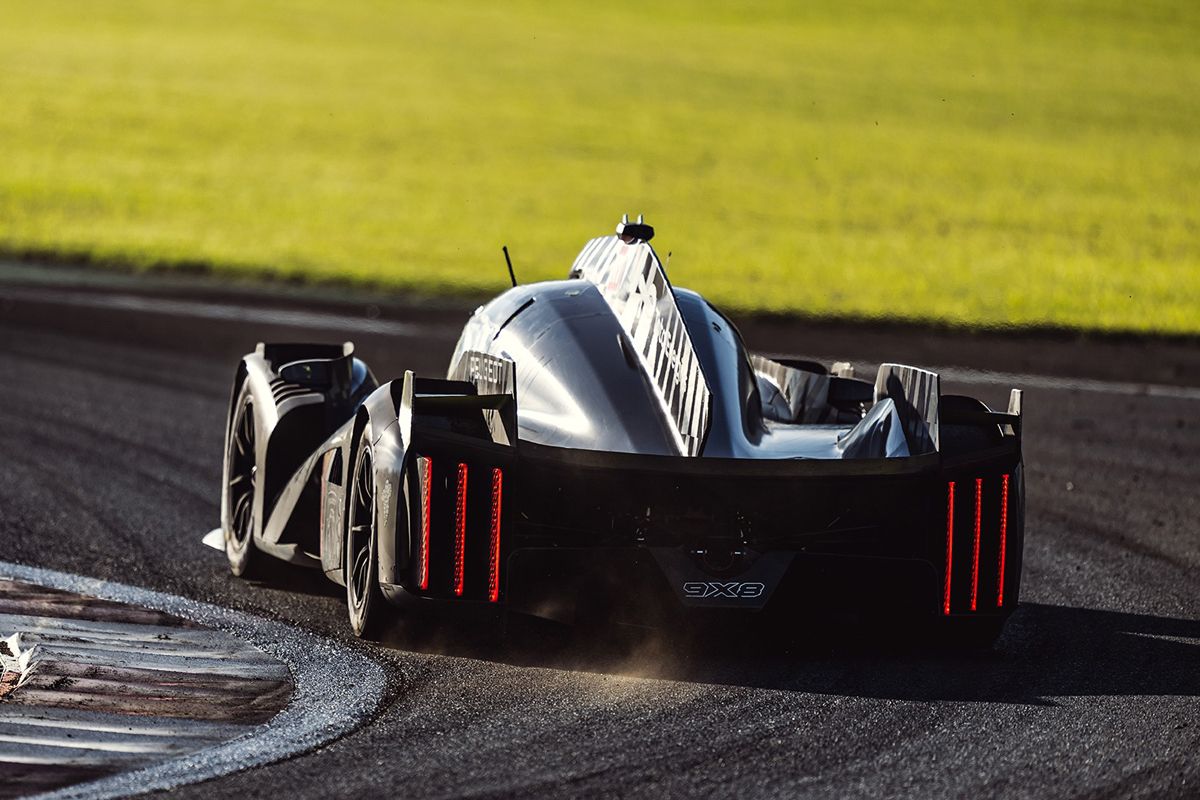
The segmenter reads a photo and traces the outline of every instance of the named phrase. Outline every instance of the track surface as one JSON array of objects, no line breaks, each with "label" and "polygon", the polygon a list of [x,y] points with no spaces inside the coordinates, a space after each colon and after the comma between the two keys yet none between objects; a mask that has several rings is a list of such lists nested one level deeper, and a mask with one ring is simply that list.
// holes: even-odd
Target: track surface
[{"label": "track surface", "polygon": [[[756,639],[694,641],[649,639],[583,648],[556,633],[523,632],[499,643],[454,620],[396,625],[383,645],[366,647],[392,674],[394,691],[373,723],[314,753],[183,790],[183,795],[648,796],[1191,796],[1200,790],[1200,400],[1045,388],[1026,392],[1026,457],[1029,512],[1022,605],[993,654],[967,656],[923,652],[896,642],[881,647],[854,635],[775,646]],[[330,586],[301,577],[255,586],[228,576],[222,555],[198,545],[217,519],[222,425],[235,358],[260,338],[350,339],[330,320],[297,331],[298,318],[216,320],[123,307],[59,306],[27,296],[15,300],[0,286],[0,537],[4,559],[120,580],[284,620],[347,642],[342,600]],[[752,347],[873,360],[895,359],[1200,387],[1200,358],[1195,343],[1086,342],[854,330],[763,321],[743,328]],[[437,375],[443,368],[466,308],[365,308],[351,303],[338,308],[364,319],[419,321],[421,330],[357,335],[361,353],[383,377],[404,366]],[[993,403],[1005,395],[1000,386],[964,387]]]}]

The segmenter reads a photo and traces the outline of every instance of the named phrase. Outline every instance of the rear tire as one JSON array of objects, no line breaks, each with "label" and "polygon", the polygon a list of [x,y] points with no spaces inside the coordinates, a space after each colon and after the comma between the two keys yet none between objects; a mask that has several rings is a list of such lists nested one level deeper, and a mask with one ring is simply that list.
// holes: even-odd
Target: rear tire
[{"label": "rear tire", "polygon": [[231,571],[235,576],[250,577],[254,572],[257,560],[254,553],[253,537],[256,525],[255,510],[258,505],[258,484],[256,440],[258,423],[253,401],[247,385],[243,385],[236,404],[232,423],[229,430],[224,470],[224,492],[222,528],[224,534],[225,550]]},{"label": "rear tire", "polygon": [[368,434],[365,430],[358,445],[351,485],[344,552],[344,574],[347,596],[348,615],[352,633],[361,638],[373,639],[378,637],[386,610],[386,602],[381,593],[378,583],[377,524],[376,488],[372,449]]}]

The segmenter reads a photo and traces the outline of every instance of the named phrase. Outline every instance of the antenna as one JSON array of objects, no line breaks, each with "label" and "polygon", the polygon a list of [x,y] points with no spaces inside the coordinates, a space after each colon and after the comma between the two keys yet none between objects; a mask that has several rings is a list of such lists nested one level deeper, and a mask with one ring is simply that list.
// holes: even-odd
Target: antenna
[{"label": "antenna", "polygon": [[512,263],[507,246],[505,244],[502,249],[506,262],[511,281],[513,287],[517,287],[517,279],[516,279]]}]

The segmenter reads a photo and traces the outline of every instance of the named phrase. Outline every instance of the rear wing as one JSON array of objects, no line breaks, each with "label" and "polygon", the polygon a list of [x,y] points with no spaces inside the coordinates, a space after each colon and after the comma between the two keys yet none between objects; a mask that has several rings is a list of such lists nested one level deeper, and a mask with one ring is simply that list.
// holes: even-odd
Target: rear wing
[{"label": "rear wing", "polygon": [[1023,416],[1023,390],[1014,388],[1010,390],[1009,404],[1006,412],[998,412],[980,409],[956,408],[943,409],[940,418],[943,423],[950,424],[999,425],[1006,435],[1020,436]]},{"label": "rear wing", "polygon": [[512,504],[503,498],[514,489],[511,468],[516,460],[516,404],[511,361],[467,350],[447,379],[418,378],[409,370],[399,382],[398,418],[406,462],[407,481],[404,486],[410,505],[411,589],[421,595],[496,603],[500,597],[507,544],[501,538],[513,515]]},{"label": "rear wing", "polygon": [[1022,390],[1011,389],[1008,412],[995,412],[979,401],[955,395],[942,395],[939,375],[931,371],[898,364],[882,364],[879,369],[874,386],[875,402],[874,412],[889,401],[897,414],[910,456],[942,450],[941,426],[951,425],[998,426],[1002,439],[1020,439],[1022,416]]},{"label": "rear wing", "polygon": [[756,355],[751,358],[764,402],[764,412],[780,421],[796,424],[854,422],[854,427],[838,442],[844,458],[913,457],[942,451],[941,430],[944,425],[998,426],[1002,437],[1020,439],[1023,393],[1018,389],[1011,390],[1007,412],[995,412],[971,398],[942,394],[939,374],[932,371],[906,365],[887,363],[880,365],[873,384],[854,379],[849,365],[838,364],[832,375],[815,362],[782,359],[774,360]]},{"label": "rear wing", "polygon": [[517,441],[517,425],[514,364],[511,360],[467,350],[451,371],[450,379],[420,378],[411,371],[406,371],[403,380],[395,382],[401,394],[396,400],[402,433],[406,442],[427,437],[455,439],[469,448],[511,448]]},{"label": "rear wing", "polygon": [[940,378],[937,373],[919,368],[897,364],[881,364],[874,385],[874,402],[876,408],[883,402],[890,399],[899,417],[909,454],[916,455],[939,450],[939,432]]}]

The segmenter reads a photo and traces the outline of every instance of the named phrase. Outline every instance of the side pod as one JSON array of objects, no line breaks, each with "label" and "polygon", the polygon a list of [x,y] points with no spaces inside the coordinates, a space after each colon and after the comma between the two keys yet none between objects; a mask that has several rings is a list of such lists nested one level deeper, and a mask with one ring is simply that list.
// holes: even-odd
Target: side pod
[{"label": "side pod", "polygon": [[240,402],[249,404],[253,411],[256,486],[254,514],[254,545],[270,554],[294,563],[313,564],[319,547],[316,521],[319,496],[306,473],[297,480],[297,472],[304,469],[314,451],[345,421],[351,419],[360,400],[377,385],[365,363],[353,356],[353,343],[340,345],[261,343],[241,360],[234,384],[227,427],[227,439]]}]

